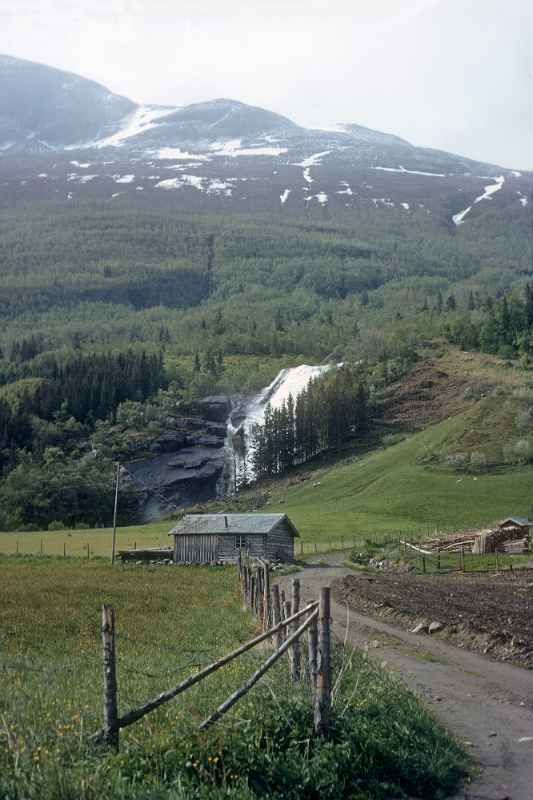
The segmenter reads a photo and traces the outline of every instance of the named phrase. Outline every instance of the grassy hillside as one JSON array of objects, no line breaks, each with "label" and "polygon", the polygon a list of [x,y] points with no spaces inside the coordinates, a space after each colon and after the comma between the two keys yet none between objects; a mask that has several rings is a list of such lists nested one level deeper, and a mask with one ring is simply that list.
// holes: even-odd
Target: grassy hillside
[{"label": "grassy hillside", "polygon": [[[244,510],[281,511],[290,514],[301,531],[304,551],[317,542],[326,545],[343,538],[358,539],[402,532],[420,536],[435,527],[444,530],[480,525],[510,514],[533,513],[533,470],[525,444],[531,440],[533,396],[529,373],[496,357],[448,349],[429,352],[403,380],[389,388],[384,407],[386,427],[381,430],[381,444],[369,453],[349,456],[336,464],[322,465],[318,462],[295,470],[283,479],[270,481],[231,500],[209,504],[209,510]],[[110,555],[111,529],[0,534],[0,553],[40,553],[42,543],[44,555],[87,556],[87,544],[91,555]],[[168,544],[168,532],[173,523],[165,520],[148,525],[119,529],[118,548]]]},{"label": "grassy hillside", "polygon": [[[336,466],[315,470],[302,482],[290,479],[272,490],[271,502],[291,515],[306,539],[313,540],[404,532],[422,534],[437,527],[445,530],[479,525],[510,514],[533,513],[533,468],[525,463],[528,457],[523,444],[530,439],[533,426],[530,413],[533,401],[530,372],[515,367],[494,356],[466,353],[454,349],[432,354],[401,382],[390,389],[386,404],[386,416],[397,423],[389,430],[398,430],[398,420],[402,421],[403,433],[383,436],[381,448],[362,457],[354,457]],[[428,427],[422,430],[411,432],[421,424]]]},{"label": "grassy hillside", "polygon": [[289,487],[278,495],[284,502],[280,507],[289,514],[308,539],[374,536],[379,534],[405,532],[420,534],[436,527],[443,529],[470,527],[510,514],[527,514],[532,507],[533,469],[527,468],[477,475],[462,475],[453,471],[427,467],[419,462],[430,452],[442,448],[450,436],[464,428],[467,418],[462,416],[434,426],[384,450],[330,469],[318,471],[302,485]]},{"label": "grassy hillside", "polygon": [[100,603],[111,602],[116,609],[119,700],[119,714],[177,683],[186,676],[252,636],[252,617],[242,609],[233,568],[144,568],[112,569],[106,564],[43,559],[25,560],[0,558],[3,612],[0,648],[4,673],[0,687],[0,796],[16,800],[99,800],[192,800],[283,798],[290,800],[341,800],[357,796],[361,800],[380,800],[392,796],[448,796],[463,773],[466,761],[462,752],[412,695],[382,671],[358,655],[344,665],[336,689],[335,734],[327,743],[312,737],[312,703],[305,685],[288,691],[286,665],[282,661],[231,713],[204,735],[197,732],[197,725],[249,676],[265,653],[247,654],[123,732],[120,754],[100,753],[87,739],[101,725]]}]

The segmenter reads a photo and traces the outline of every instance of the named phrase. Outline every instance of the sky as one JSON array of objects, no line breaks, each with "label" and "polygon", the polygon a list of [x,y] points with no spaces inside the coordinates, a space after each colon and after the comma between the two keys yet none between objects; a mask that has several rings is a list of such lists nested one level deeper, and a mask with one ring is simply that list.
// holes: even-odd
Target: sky
[{"label": "sky", "polygon": [[268,108],[307,126],[328,126],[340,122],[353,122],[404,137],[416,145],[433,147],[513,168],[533,170],[533,2],[529,0],[224,0],[0,0],[0,53],[37,61],[81,74],[139,102],[180,105],[224,96]]}]

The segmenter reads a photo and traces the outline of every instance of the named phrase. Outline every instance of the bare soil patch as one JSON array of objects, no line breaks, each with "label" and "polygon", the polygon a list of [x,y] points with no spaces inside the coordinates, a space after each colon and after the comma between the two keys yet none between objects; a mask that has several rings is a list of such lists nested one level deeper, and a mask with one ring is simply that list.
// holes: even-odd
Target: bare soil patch
[{"label": "bare soil patch", "polygon": [[468,375],[455,373],[442,368],[441,364],[432,360],[426,360],[418,363],[406,377],[388,387],[384,400],[384,422],[414,430],[422,429],[428,425],[435,423],[466,410],[482,390],[489,391],[491,387],[482,387],[478,380],[473,381]]},{"label": "bare soil patch", "polygon": [[441,623],[443,627],[436,635],[447,638],[460,647],[467,648],[499,660],[510,662],[533,669],[533,572],[524,570],[519,577],[511,577],[508,573],[489,577],[437,576],[414,576],[410,574],[373,574],[365,573],[349,575],[334,582],[333,589],[335,598],[362,613],[383,617],[411,630],[421,622],[428,625],[433,622]]}]

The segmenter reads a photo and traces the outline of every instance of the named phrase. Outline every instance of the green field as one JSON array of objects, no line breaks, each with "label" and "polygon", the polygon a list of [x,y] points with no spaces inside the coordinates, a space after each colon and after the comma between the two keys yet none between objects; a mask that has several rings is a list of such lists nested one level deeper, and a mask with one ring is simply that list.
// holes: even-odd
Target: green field
[{"label": "green field", "polygon": [[286,665],[282,662],[225,718],[204,735],[195,731],[198,724],[251,673],[265,652],[241,658],[123,732],[120,754],[100,752],[87,739],[101,724],[100,604],[106,600],[116,609],[119,700],[119,714],[157,694],[251,636],[255,625],[241,605],[234,568],[112,567],[99,561],[4,558],[0,558],[2,597],[0,716],[0,797],[15,800],[173,800],[266,797],[291,800],[383,800],[391,794],[443,798],[453,790],[467,766],[464,754],[414,698],[393,679],[357,653],[335,653],[335,675],[342,674],[335,689],[332,737],[325,743],[312,737],[312,704],[307,686],[287,690]]},{"label": "green field", "polygon": [[[279,479],[270,481],[225,502],[218,501],[207,505],[205,511],[249,511],[259,507],[262,512],[284,512],[289,514],[300,530],[301,538],[296,544],[297,554],[350,546],[362,539],[404,535],[415,538],[431,532],[478,527],[513,514],[527,515],[533,513],[533,466],[505,463],[503,450],[528,434],[533,391],[529,383],[530,372],[510,366],[495,356],[464,353],[453,348],[446,348],[440,353],[430,350],[428,354],[436,374],[444,372],[462,388],[458,408],[464,409],[417,433],[396,434],[397,443],[393,445],[394,435],[368,454],[347,457],[333,465],[308,464]],[[101,529],[0,533],[0,553],[90,557],[110,557],[112,529]],[[170,519],[149,524],[119,528],[118,549],[169,545],[168,533],[175,523]],[[485,458],[487,467],[477,470],[456,470],[446,464],[446,458],[461,453]],[[440,411],[449,413],[449,396]]]},{"label": "green field", "polygon": [[417,433],[397,444],[336,467],[315,471],[307,482],[278,491],[273,503],[284,500],[280,507],[290,515],[306,540],[376,537],[386,534],[424,535],[429,531],[460,529],[481,525],[509,515],[531,513],[533,502],[533,468],[488,472],[473,475],[425,466],[419,462],[435,451],[443,449],[451,436],[464,428],[465,418],[461,415]]},{"label": "green field", "polygon": [[[465,474],[423,463],[461,437],[472,419],[470,411],[408,437],[399,443],[341,463],[309,472],[303,482],[287,479],[269,483],[270,504],[261,511],[279,511],[289,514],[301,532],[304,553],[313,551],[316,542],[321,550],[329,548],[331,543],[348,545],[360,539],[394,535],[422,536],[437,529],[443,531],[479,526],[512,514],[530,514],[533,506],[533,467],[518,467]],[[111,554],[111,529],[0,534],[0,552],[27,554],[40,552],[41,546],[45,555],[87,556],[87,544],[90,556]],[[166,545],[172,520],[119,529],[118,548]],[[302,549],[301,542],[296,543],[297,554]]]}]

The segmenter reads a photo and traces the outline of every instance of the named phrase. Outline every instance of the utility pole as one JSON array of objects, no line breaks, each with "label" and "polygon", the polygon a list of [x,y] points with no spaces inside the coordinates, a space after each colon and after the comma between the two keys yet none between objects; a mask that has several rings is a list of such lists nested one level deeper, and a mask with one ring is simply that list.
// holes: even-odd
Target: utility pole
[{"label": "utility pole", "polygon": [[120,471],[120,464],[118,461],[116,464],[116,477],[115,492],[114,505],[113,528],[112,549],[111,562],[113,565],[115,561],[116,549],[116,539],[117,519],[118,499],[119,493]]}]

